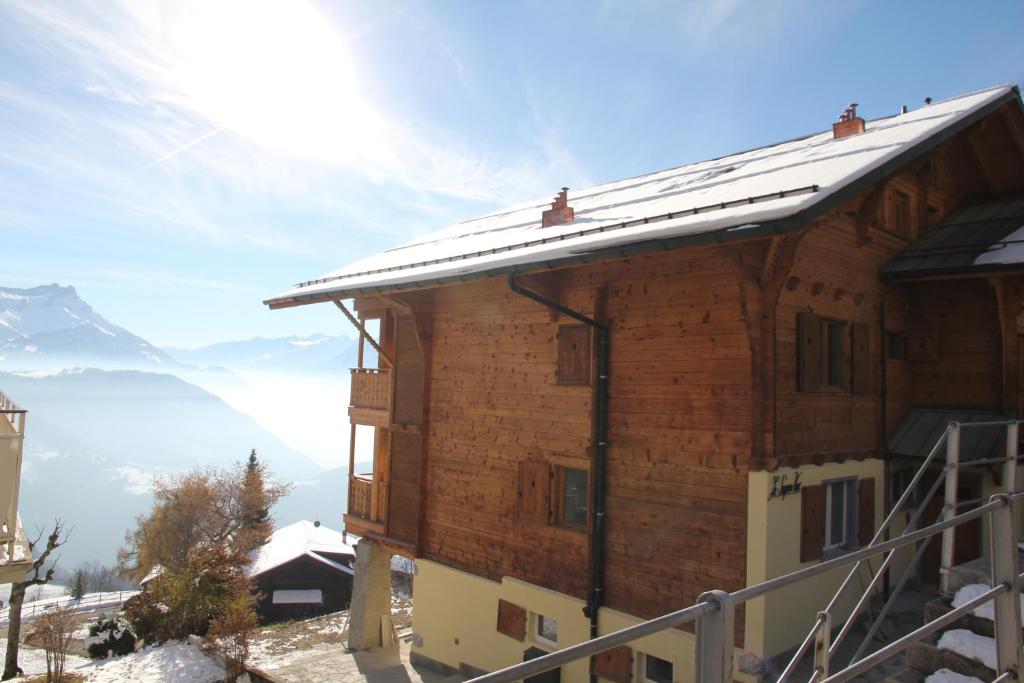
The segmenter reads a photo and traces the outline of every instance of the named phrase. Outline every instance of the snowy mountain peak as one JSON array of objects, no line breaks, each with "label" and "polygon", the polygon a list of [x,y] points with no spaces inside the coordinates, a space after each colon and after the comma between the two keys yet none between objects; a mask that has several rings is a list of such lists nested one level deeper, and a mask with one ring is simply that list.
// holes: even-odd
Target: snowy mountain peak
[{"label": "snowy mountain peak", "polygon": [[24,289],[0,287],[0,361],[7,368],[46,369],[71,365],[95,364],[100,367],[149,367],[174,363],[164,353],[143,339],[108,321],[79,296],[75,287],[54,284]]}]

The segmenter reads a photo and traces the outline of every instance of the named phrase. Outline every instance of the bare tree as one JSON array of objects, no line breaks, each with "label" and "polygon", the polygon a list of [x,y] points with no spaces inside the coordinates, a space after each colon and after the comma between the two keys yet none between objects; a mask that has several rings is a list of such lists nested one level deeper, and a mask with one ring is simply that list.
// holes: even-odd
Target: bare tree
[{"label": "bare tree", "polygon": [[47,669],[47,683],[61,683],[64,679],[64,672],[67,653],[76,625],[75,613],[71,610],[64,608],[48,611],[38,619],[33,630],[33,636],[43,646],[46,655]]},{"label": "bare tree", "polygon": [[[7,646],[4,669],[0,680],[7,680],[15,677],[19,671],[18,663],[21,629],[21,614],[26,590],[30,587],[49,583],[53,577],[56,560],[47,567],[47,563],[52,553],[67,541],[67,534],[62,520],[56,519],[53,530],[46,539],[46,544],[42,551],[34,561],[24,580],[13,583],[9,601],[9,608]],[[36,547],[42,539],[42,530],[35,538],[29,542],[29,553],[34,556]]]}]

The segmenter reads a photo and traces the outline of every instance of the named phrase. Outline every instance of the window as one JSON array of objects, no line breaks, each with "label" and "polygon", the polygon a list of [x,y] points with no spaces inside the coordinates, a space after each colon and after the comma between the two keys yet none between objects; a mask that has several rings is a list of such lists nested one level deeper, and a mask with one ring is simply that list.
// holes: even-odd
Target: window
[{"label": "window", "polygon": [[889,214],[887,224],[889,232],[908,240],[912,238],[912,208],[911,197],[907,194],[898,190],[894,190],[891,194],[889,200]]},{"label": "window", "polygon": [[[897,504],[913,478],[914,471],[908,467],[893,470],[889,485],[890,504],[893,506]],[[912,509],[918,505],[921,492],[919,484],[919,490],[914,490],[903,505],[903,510],[908,510]]]},{"label": "window", "polygon": [[824,375],[826,379],[826,384],[830,386],[841,387],[844,383],[843,343],[846,324],[836,321],[825,321],[824,326],[827,332],[823,353],[826,363]]},{"label": "window", "polygon": [[673,663],[649,654],[644,654],[642,658],[642,671],[643,680],[649,683],[673,683]]},{"label": "window", "polygon": [[589,384],[591,373],[591,337],[590,328],[586,325],[561,325],[557,337],[557,384]]},{"label": "window", "polygon": [[857,482],[855,478],[841,480],[825,483],[825,536],[823,549],[827,551],[841,549],[845,550],[855,548],[857,544],[857,499],[858,495]]},{"label": "window", "polygon": [[906,334],[897,332],[887,332],[886,337],[886,349],[888,359],[904,361],[908,360],[908,346]]},{"label": "window", "polygon": [[588,474],[587,470],[558,466],[556,480],[558,496],[555,518],[558,524],[571,527],[586,528],[588,519],[588,505],[589,493]]},{"label": "window", "polygon": [[556,619],[539,614],[536,614],[536,621],[535,640],[540,643],[551,646],[556,646],[558,638],[558,627]]}]

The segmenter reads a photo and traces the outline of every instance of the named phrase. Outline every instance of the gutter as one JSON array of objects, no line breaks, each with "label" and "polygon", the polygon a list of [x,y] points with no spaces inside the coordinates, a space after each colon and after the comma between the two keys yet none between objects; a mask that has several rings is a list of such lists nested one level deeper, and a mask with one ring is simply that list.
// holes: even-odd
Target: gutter
[{"label": "gutter", "polygon": [[[591,532],[590,556],[591,574],[589,596],[583,613],[590,618],[590,635],[592,639],[598,637],[598,612],[603,602],[606,529],[605,522],[606,477],[609,383],[609,331],[608,326],[519,285],[513,272],[508,278],[508,286],[512,291],[591,327],[597,334],[597,379],[593,415],[594,499]],[[591,680],[596,682],[596,677],[591,674]]]}]

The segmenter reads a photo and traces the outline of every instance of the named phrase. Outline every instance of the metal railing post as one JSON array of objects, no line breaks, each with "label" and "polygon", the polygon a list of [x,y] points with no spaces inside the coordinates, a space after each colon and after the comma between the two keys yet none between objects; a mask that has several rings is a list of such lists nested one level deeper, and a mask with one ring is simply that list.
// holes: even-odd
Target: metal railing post
[{"label": "metal railing post", "polygon": [[1004,463],[1003,474],[1004,491],[1011,494],[1016,491],[1017,480],[1017,464],[1019,437],[1019,424],[1017,420],[1010,420],[1007,425],[1006,459]]},{"label": "metal railing post", "polygon": [[[961,427],[959,423],[954,421],[947,426],[947,452],[945,494],[945,507],[944,520],[949,520],[957,515],[957,496]],[[948,595],[951,591],[951,572],[954,561],[955,528],[951,526],[943,530],[940,567],[940,592],[944,595]]]},{"label": "metal railing post", "polygon": [[1013,504],[1008,493],[992,495],[991,501],[1003,500],[1005,505],[992,511],[990,523],[990,537],[992,586],[1006,585],[1010,589],[994,597],[994,630],[997,660],[997,674],[1011,673],[1019,680],[1022,644],[1020,604],[1020,589],[1017,544],[1013,528]]},{"label": "metal railing post", "polygon": [[729,593],[719,590],[702,593],[697,602],[713,603],[717,606],[716,610],[702,617],[697,621],[696,632],[695,680],[699,683],[731,683],[732,677],[735,603]]},{"label": "metal railing post", "polygon": [[812,674],[811,681],[821,681],[829,676],[830,644],[830,637],[832,624],[831,619],[831,614],[828,612],[820,612],[817,618],[823,622],[817,633],[815,638],[814,661],[814,673]]}]

